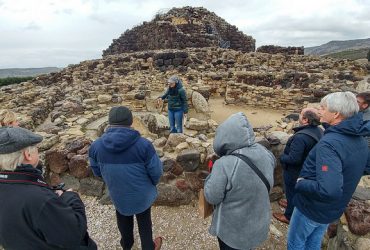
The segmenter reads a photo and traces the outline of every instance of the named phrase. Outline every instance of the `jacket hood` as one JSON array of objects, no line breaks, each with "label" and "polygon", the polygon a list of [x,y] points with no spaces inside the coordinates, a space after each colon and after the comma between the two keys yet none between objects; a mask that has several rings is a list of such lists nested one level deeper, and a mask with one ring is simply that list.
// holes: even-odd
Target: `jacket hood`
[{"label": "jacket hood", "polygon": [[140,138],[140,133],[137,131],[131,128],[123,127],[112,127],[107,129],[106,133],[102,136],[102,144],[108,151],[113,152],[121,152],[125,150],[132,145]]},{"label": "jacket hood", "polygon": [[182,88],[183,86],[182,82],[179,78],[176,82],[176,84],[175,88],[178,90]]},{"label": "jacket hood", "polygon": [[370,136],[370,121],[363,121],[363,116],[362,112],[344,120],[338,124],[337,125],[331,126],[325,130],[325,133],[332,132],[350,135]]},{"label": "jacket hood", "polygon": [[255,143],[255,138],[254,134],[253,129],[246,116],[241,111],[230,116],[227,120],[220,124],[216,130],[215,138],[213,143],[214,151],[220,156],[226,155],[238,149],[250,146]]}]

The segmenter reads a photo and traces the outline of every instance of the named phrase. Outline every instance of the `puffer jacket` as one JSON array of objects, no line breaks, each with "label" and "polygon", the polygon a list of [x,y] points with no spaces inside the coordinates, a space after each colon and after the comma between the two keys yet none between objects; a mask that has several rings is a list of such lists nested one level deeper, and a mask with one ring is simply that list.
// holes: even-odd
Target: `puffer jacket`
[{"label": "puffer jacket", "polygon": [[117,211],[122,215],[129,216],[140,213],[148,209],[156,199],[157,195],[157,191],[156,187],[163,172],[163,166],[152,144],[146,139],[140,136],[139,132],[131,128],[118,126],[108,128],[102,137],[93,142],[89,150],[89,157],[90,165],[95,175],[102,177],[107,186],[114,205]]},{"label": "puffer jacket", "polygon": [[231,116],[217,128],[213,146],[215,151],[221,158],[214,162],[212,173],[206,178],[204,192],[206,200],[210,203],[215,205],[215,210],[213,214],[211,227],[209,231],[213,235],[218,237],[229,246],[238,249],[248,249],[253,248],[261,244],[268,236],[270,220],[270,207],[269,194],[264,183],[256,173],[243,161],[230,153],[238,153],[247,156],[266,177],[271,187],[273,186],[273,172],[275,164],[275,159],[272,153],[263,146],[254,142],[255,138],[252,127],[243,113],[239,112]]}]

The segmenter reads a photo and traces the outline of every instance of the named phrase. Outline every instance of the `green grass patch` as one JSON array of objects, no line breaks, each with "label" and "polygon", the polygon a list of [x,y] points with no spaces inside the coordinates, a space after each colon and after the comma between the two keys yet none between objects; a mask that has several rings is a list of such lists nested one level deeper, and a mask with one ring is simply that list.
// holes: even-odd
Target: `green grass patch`
[{"label": "green grass patch", "polygon": [[30,80],[31,80],[35,77],[8,77],[6,78],[0,78],[0,86],[3,86],[12,84],[16,84]]}]

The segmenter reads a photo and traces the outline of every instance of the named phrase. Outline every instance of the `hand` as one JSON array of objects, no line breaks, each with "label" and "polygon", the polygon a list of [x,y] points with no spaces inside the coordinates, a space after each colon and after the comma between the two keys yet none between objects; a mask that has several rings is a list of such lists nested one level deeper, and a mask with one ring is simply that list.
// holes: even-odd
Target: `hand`
[{"label": "hand", "polygon": [[159,97],[158,99],[157,97],[157,105],[160,105],[162,101],[163,100]]},{"label": "hand", "polygon": [[186,123],[187,119],[187,114],[184,114],[183,117],[183,118]]}]

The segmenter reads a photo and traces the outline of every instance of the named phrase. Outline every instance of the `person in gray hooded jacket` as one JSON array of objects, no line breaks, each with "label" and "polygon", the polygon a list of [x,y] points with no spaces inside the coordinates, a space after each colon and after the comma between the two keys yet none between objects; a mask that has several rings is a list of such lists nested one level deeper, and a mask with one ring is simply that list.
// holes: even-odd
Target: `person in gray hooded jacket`
[{"label": "person in gray hooded jacket", "polygon": [[250,249],[256,247],[266,240],[268,236],[270,220],[271,216],[270,211],[269,193],[264,183],[261,179],[252,169],[249,165],[233,154],[241,154],[249,158],[267,179],[271,187],[273,186],[273,172],[276,161],[272,153],[263,146],[255,142],[255,138],[253,130],[247,118],[242,112],[231,115],[231,116],[217,128],[213,145],[215,153],[221,157],[214,163],[211,174],[205,180],[204,192],[206,200],[215,207],[209,232],[218,238],[220,249]]}]

